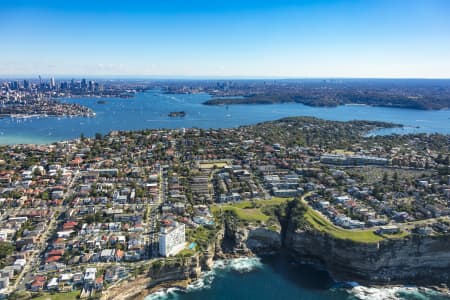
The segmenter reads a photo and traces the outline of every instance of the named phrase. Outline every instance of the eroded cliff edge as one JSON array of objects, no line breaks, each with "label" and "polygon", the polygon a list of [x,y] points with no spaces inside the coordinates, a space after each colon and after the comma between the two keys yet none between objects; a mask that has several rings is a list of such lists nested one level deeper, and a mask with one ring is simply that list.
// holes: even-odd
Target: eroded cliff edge
[{"label": "eroded cliff edge", "polygon": [[433,237],[415,236],[414,235],[400,239],[392,240],[385,240],[375,243],[357,243],[352,241],[337,239],[316,231],[307,229],[299,229],[287,233],[284,243],[285,247],[291,251],[293,258],[303,262],[313,262],[323,264],[337,280],[347,280],[365,282],[372,284],[392,284],[397,283],[406,284],[410,283],[435,285],[449,282],[450,274],[450,236]]},{"label": "eroded cliff edge", "polygon": [[311,263],[326,268],[335,279],[341,281],[356,281],[373,285],[380,284],[409,284],[432,285],[448,284],[450,280],[450,235],[426,236],[411,234],[405,237],[393,239],[384,239],[378,242],[370,243],[357,242],[346,239],[335,238],[308,225],[297,208],[292,205],[283,208],[283,212],[278,214],[280,225],[279,229],[250,225],[242,226],[235,218],[228,216],[224,221],[224,239],[228,244],[228,251],[237,254],[250,254],[263,255],[281,253],[288,255],[295,261],[303,263]]},{"label": "eroded cliff edge", "polygon": [[435,286],[450,283],[450,235],[430,236],[411,235],[395,239],[385,239],[371,244],[336,238],[324,232],[319,231],[308,224],[302,215],[302,209],[292,204],[281,206],[275,212],[279,226],[242,222],[236,215],[230,214],[222,215],[214,236],[205,249],[190,256],[179,256],[152,263],[145,275],[120,285],[104,294],[101,299],[142,299],[149,293],[157,289],[172,286],[184,287],[197,278],[204,272],[212,268],[214,260],[244,256],[287,255],[295,262],[313,264],[329,271],[333,278],[339,281],[355,281],[371,285],[396,284],[413,284]]}]

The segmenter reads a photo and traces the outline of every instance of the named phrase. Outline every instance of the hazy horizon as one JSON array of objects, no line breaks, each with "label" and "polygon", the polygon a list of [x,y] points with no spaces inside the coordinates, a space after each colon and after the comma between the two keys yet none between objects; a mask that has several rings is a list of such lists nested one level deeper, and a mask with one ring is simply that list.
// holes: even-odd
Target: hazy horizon
[{"label": "hazy horizon", "polygon": [[126,75],[114,74],[110,75],[104,74],[62,74],[58,75],[50,74],[37,74],[35,75],[4,75],[0,74],[0,79],[5,80],[39,80],[39,75],[43,81],[51,79],[52,77],[56,80],[87,79],[116,80],[181,80],[199,80],[197,81],[206,80],[274,80],[279,81],[286,80],[290,81],[315,80],[344,80],[366,81],[375,80],[412,81],[416,80],[431,81],[450,81],[450,77],[432,77],[428,78],[422,77],[285,77],[281,76],[277,77],[273,76],[222,76],[210,76],[206,75],[190,76],[169,75],[165,76],[153,75]]}]

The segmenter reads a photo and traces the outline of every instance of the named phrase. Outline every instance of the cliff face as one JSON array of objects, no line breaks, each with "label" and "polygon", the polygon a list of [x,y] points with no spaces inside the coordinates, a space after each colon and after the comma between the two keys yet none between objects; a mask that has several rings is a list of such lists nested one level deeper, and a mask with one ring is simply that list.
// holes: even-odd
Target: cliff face
[{"label": "cliff face", "polygon": [[248,226],[239,226],[239,222],[235,218],[228,216],[224,221],[223,239],[221,245],[222,251],[226,254],[243,255],[241,254],[247,255],[254,254],[263,255],[274,254],[280,250],[282,243],[281,233],[264,227]]},{"label": "cliff face", "polygon": [[281,249],[281,236],[280,232],[265,228],[253,228],[249,230],[246,245],[248,249],[255,253],[274,254]]},{"label": "cliff face", "polygon": [[336,239],[328,235],[312,230],[296,230],[287,232],[284,244],[293,253],[295,258],[301,261],[310,261],[322,263],[334,277],[340,280],[347,280],[366,281],[372,283],[412,283],[435,284],[448,282],[450,278],[450,236],[429,237],[421,236],[412,236],[401,239],[393,239],[371,244],[358,243],[347,240]]},{"label": "cliff face", "polygon": [[157,265],[156,264],[151,267],[148,273],[148,276],[153,279],[150,284],[149,287],[156,285],[162,282],[173,281],[178,281],[183,280],[194,279],[198,278],[201,274],[202,270],[202,259],[197,255],[185,258],[179,258],[169,259],[165,260],[163,264]]},{"label": "cliff face", "polygon": [[393,284],[397,283],[426,284],[434,285],[444,283],[450,283],[450,235],[436,236],[423,236],[413,235],[399,239],[387,239],[377,243],[361,243],[335,238],[329,235],[310,228],[302,229],[297,229],[288,213],[287,217],[281,220],[282,230],[278,232],[263,227],[243,226],[231,217],[224,219],[224,226],[222,244],[224,252],[237,255],[248,254],[264,255],[277,253],[282,249],[291,254],[294,260],[306,263],[312,263],[325,267],[337,280],[367,282],[373,284]]}]

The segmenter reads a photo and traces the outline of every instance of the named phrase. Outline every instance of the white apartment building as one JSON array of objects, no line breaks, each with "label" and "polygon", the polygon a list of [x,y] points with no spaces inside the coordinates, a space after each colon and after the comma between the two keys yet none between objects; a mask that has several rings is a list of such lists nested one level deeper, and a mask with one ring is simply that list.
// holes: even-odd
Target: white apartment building
[{"label": "white apartment building", "polygon": [[159,251],[160,255],[166,257],[175,255],[183,249],[185,245],[185,226],[186,225],[174,222],[171,226],[165,226],[161,227],[161,231],[159,235]]}]

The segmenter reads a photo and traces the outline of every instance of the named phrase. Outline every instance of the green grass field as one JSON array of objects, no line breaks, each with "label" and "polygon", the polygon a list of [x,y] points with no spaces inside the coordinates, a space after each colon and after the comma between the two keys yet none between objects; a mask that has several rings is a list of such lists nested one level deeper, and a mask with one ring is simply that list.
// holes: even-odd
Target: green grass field
[{"label": "green grass field", "polygon": [[212,206],[212,212],[216,213],[220,211],[231,211],[240,219],[244,221],[253,222],[264,222],[269,220],[270,216],[264,214],[262,210],[264,207],[276,205],[292,200],[292,198],[284,198],[274,197],[268,200],[256,200],[244,201],[231,204],[221,205],[216,205]]},{"label": "green grass field", "polygon": [[226,166],[227,166],[227,162],[209,162],[207,163],[199,163],[199,167],[202,169],[213,169],[215,166],[218,169],[220,169]]},{"label": "green grass field", "polygon": [[407,236],[408,234],[407,232],[403,231],[397,234],[391,235],[377,235],[373,229],[361,230],[349,230],[338,227],[333,224],[327,219],[311,208],[309,207],[305,214],[305,218],[311,226],[320,231],[325,232],[336,238],[342,239],[346,239],[362,243],[375,243],[387,238],[401,238]]},{"label": "green grass field", "polygon": [[336,238],[342,239],[346,239],[351,240],[356,242],[371,243],[375,243],[380,241],[384,238],[376,234],[371,230],[348,230],[338,227],[333,224],[328,220],[320,215],[319,213],[308,207],[308,209],[305,214],[305,218],[308,222],[311,225],[317,230],[327,233]]},{"label": "green grass field", "polygon": [[228,211],[233,212],[237,217],[238,218],[242,220],[252,222],[261,221],[265,221],[269,219],[269,217],[264,214],[257,208],[254,209],[250,208],[239,208],[234,206],[228,205],[224,206],[217,206],[212,209],[213,213],[224,211],[222,212]]},{"label": "green grass field", "polygon": [[[314,228],[319,231],[327,233],[336,238],[350,240],[363,243],[375,243],[387,238],[401,238],[406,236],[409,234],[404,231],[394,235],[377,235],[373,229],[359,230],[350,230],[338,227],[318,212],[308,206],[308,208],[304,216],[306,221]],[[291,198],[282,198],[274,197],[268,200],[262,200],[244,201],[230,204],[218,205],[213,205],[210,210],[215,214],[226,211],[231,211],[241,220],[249,222],[267,222],[271,217],[262,211],[266,207],[279,205],[293,199]],[[304,199],[309,194],[303,196]]]},{"label": "green grass field", "polygon": [[78,299],[79,294],[80,296],[80,291],[71,291],[73,292],[62,293],[50,294],[46,294],[42,296],[34,298],[32,299],[35,300],[73,300]]}]

